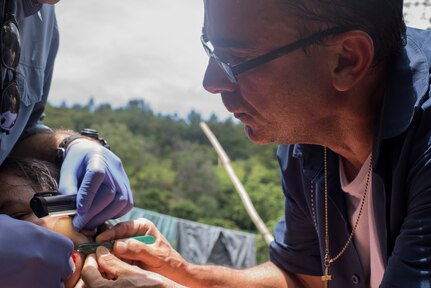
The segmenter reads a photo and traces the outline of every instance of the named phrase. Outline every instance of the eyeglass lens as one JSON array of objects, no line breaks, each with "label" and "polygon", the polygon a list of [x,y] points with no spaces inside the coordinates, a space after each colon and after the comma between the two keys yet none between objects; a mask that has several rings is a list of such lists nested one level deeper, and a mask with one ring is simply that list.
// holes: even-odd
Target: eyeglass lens
[{"label": "eyeglass lens", "polygon": [[2,41],[2,60],[4,66],[10,69],[16,69],[18,65],[20,57],[20,47],[21,47],[19,31],[17,25],[11,21],[7,21],[2,27],[1,33]]},{"label": "eyeglass lens", "polygon": [[236,77],[230,66],[226,63],[219,61],[218,62],[219,64],[223,69],[227,75],[229,79],[232,83],[236,83]]},{"label": "eyeglass lens", "polygon": [[6,21],[1,28],[1,51],[2,63],[5,68],[11,70],[13,74],[12,80],[5,84],[7,77],[2,78],[2,94],[0,110],[0,127],[3,132],[9,133],[10,130],[14,125],[18,116],[20,101],[20,95],[16,81],[16,69],[19,63],[21,47],[19,29],[14,21]]},{"label": "eyeglass lens", "polygon": [[232,83],[236,83],[236,77],[233,72],[230,66],[226,63],[222,61],[214,54],[213,49],[213,48],[209,46],[210,41],[209,43],[203,35],[201,37],[201,42],[206,53],[210,58],[214,59],[221,69],[225,72],[228,77],[228,78]]},{"label": "eyeglass lens", "polygon": [[18,114],[20,102],[19,100],[20,98],[18,89],[16,84],[11,83],[3,90],[2,94],[0,116],[0,126],[2,129],[7,131],[11,129],[15,123]]}]

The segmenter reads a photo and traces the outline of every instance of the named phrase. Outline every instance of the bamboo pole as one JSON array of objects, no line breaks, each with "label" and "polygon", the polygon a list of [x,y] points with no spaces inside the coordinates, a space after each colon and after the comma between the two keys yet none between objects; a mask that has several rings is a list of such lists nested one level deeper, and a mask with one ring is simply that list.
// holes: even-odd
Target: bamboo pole
[{"label": "bamboo pole", "polygon": [[268,244],[274,240],[273,237],[255,209],[255,208],[248,194],[240,181],[236,175],[230,163],[230,159],[229,158],[215,136],[204,121],[199,124],[201,128],[210,141],[217,153],[220,161],[227,172],[234,186],[238,193],[249,216],[265,240]]}]

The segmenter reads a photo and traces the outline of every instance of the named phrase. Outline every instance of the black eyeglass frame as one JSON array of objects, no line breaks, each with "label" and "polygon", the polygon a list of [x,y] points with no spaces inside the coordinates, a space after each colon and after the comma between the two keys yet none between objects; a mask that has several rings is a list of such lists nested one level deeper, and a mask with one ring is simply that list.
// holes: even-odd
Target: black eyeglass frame
[{"label": "black eyeglass frame", "polygon": [[201,38],[201,42],[207,54],[210,58],[213,58],[224,71],[229,79],[233,84],[237,84],[237,76],[256,67],[278,58],[296,50],[316,43],[329,36],[333,36],[353,30],[355,27],[347,26],[338,26],[315,33],[305,38],[300,39],[294,42],[276,49],[257,57],[238,64],[232,65],[221,60],[220,59],[207,44],[209,40],[206,35],[204,29]]}]

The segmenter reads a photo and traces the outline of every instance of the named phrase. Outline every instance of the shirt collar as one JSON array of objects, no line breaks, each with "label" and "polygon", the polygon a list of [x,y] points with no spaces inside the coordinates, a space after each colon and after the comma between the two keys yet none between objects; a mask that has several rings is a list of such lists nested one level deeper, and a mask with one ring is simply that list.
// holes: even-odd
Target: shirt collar
[{"label": "shirt collar", "polygon": [[388,88],[383,103],[383,107],[380,125],[379,138],[384,139],[392,138],[404,132],[410,124],[414,114],[415,109],[419,107],[422,100],[428,90],[429,80],[429,66],[427,58],[424,53],[420,39],[425,32],[428,37],[431,34],[424,31],[409,28],[407,36],[407,44],[398,57],[388,67],[389,71]]},{"label": "shirt collar", "polygon": [[[407,44],[400,54],[389,66],[388,70],[391,71],[389,75],[387,92],[384,98],[380,124],[377,133],[377,140],[375,148],[379,148],[381,140],[391,138],[401,134],[407,129],[411,122],[415,111],[421,104],[428,89],[429,83],[429,67],[428,60],[423,50],[425,47],[420,43],[425,41],[419,39],[424,38],[424,33],[431,38],[431,32],[427,32],[416,29],[408,28],[407,40]],[[293,151],[293,156],[297,158],[302,158],[303,168],[303,172],[309,179],[313,179],[318,173],[322,166],[323,156],[323,148],[315,145],[307,145],[295,144]]]},{"label": "shirt collar", "polygon": [[294,157],[302,159],[303,171],[306,177],[310,179],[314,179],[322,168],[323,164],[323,147],[316,145],[306,145],[296,144],[294,146],[292,155]]}]

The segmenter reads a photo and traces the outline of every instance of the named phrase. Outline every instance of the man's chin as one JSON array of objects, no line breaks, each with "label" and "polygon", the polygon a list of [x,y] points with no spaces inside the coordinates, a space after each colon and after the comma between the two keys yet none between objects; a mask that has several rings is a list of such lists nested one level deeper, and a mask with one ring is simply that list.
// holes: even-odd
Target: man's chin
[{"label": "man's chin", "polygon": [[253,129],[251,126],[247,125],[245,125],[244,128],[246,134],[249,140],[255,144],[265,144],[274,143],[274,141],[272,137],[269,137],[269,133],[265,133],[265,131],[257,131],[257,129]]}]

